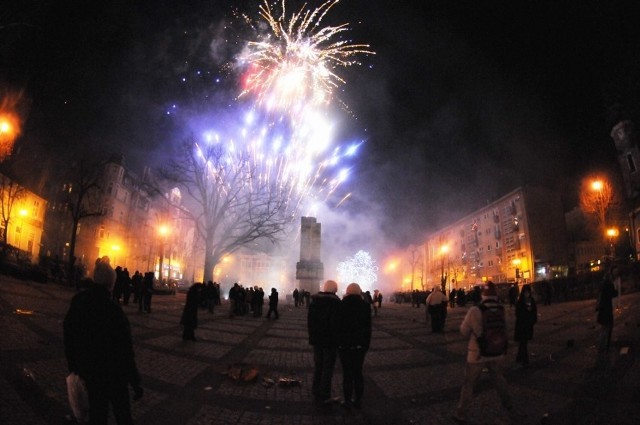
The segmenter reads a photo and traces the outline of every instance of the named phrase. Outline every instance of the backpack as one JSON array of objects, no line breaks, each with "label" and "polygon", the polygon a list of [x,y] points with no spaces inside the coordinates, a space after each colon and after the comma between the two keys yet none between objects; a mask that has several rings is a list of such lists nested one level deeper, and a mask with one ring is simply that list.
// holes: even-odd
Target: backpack
[{"label": "backpack", "polygon": [[498,304],[488,308],[484,303],[480,303],[478,307],[480,308],[482,315],[482,335],[477,338],[478,344],[480,348],[480,353],[482,357],[494,357],[506,354],[508,345],[508,339],[505,320],[504,307]]}]

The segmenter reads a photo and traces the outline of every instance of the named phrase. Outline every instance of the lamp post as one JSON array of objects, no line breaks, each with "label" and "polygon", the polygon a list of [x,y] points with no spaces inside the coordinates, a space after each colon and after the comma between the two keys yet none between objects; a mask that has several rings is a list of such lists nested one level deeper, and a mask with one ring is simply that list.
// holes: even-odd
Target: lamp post
[{"label": "lamp post", "polygon": [[520,270],[521,260],[520,258],[516,258],[512,260],[512,263],[515,269],[514,273],[516,284],[520,285],[519,284],[520,274]]},{"label": "lamp post", "polygon": [[619,234],[619,232],[617,228],[616,228],[611,227],[606,230],[606,234],[608,238],[609,246],[609,253],[612,263],[615,259],[616,254],[615,249],[615,239]]},{"label": "lamp post", "polygon": [[120,246],[118,245],[113,245],[111,248],[113,260],[113,265],[114,267],[117,266],[117,255],[120,250]]},{"label": "lamp post", "polygon": [[591,189],[597,194],[596,203],[595,207],[598,220],[600,225],[604,227],[606,218],[606,205],[604,197],[604,191],[605,185],[603,181],[598,179],[599,180],[594,180],[591,184]]}]

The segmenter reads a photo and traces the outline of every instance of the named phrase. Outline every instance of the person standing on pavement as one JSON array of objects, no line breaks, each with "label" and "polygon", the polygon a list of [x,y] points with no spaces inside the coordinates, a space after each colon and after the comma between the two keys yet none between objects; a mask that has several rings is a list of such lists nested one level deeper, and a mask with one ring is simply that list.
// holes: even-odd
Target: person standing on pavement
[{"label": "person standing on pavement", "polygon": [[430,316],[432,332],[435,333],[440,333],[444,332],[444,327],[446,314],[447,298],[441,290],[439,286],[435,286],[433,290],[426,300],[426,304],[427,310]]},{"label": "person standing on pavement", "polygon": [[180,323],[183,325],[183,334],[182,339],[186,341],[197,341],[194,333],[198,323],[198,316],[199,302],[203,287],[203,283],[194,283],[187,292],[186,299]]},{"label": "person standing on pavement", "polygon": [[63,335],[65,354],[69,371],[78,375],[85,381],[88,394],[89,408],[89,420],[91,425],[106,425],[108,421],[109,405],[111,405],[117,425],[133,425],[128,385],[134,388],[134,401],[143,396],[143,390],[140,384],[140,378],[135,361],[129,322],[120,305],[113,300],[111,294],[115,280],[115,275],[104,283],[103,277],[110,276],[104,262],[102,270],[95,274],[99,281],[86,280],[87,289],[77,294],[72,298],[70,306],[63,323]]},{"label": "person standing on pavement", "polygon": [[347,408],[353,407],[361,409],[364,389],[363,367],[366,354],[369,348],[371,339],[371,307],[363,298],[360,286],[356,283],[352,283],[346,287],[346,295],[342,298],[339,320],[339,347],[338,351],[343,370],[343,392],[344,400],[342,405]]},{"label": "person standing on pavement", "polygon": [[597,323],[600,324],[600,333],[598,343],[598,350],[600,354],[605,354],[609,351],[613,325],[613,298],[617,297],[618,293],[613,282],[618,275],[618,269],[612,268],[611,272],[605,275],[602,284],[596,307],[597,313]]},{"label": "person standing on pavement", "polygon": [[315,401],[323,403],[329,403],[333,401],[331,394],[331,385],[337,354],[340,331],[340,312],[341,302],[336,293],[338,289],[337,282],[328,279],[323,285],[322,290],[312,296],[308,308],[307,321],[309,344],[313,346],[314,360],[314,369],[312,385],[312,391]]},{"label": "person standing on pavement", "polygon": [[534,326],[537,321],[537,308],[535,299],[533,298],[530,285],[525,284],[520,293],[516,305],[516,318],[515,325],[514,340],[519,343],[517,356],[516,357],[516,362],[521,363],[523,367],[527,367],[529,362],[528,349],[528,343],[533,337],[533,332]]},{"label": "person standing on pavement", "polygon": [[271,293],[268,298],[269,298],[269,309],[266,316],[267,319],[270,319],[272,311],[274,313],[275,317],[275,319],[279,319],[278,306],[278,293],[276,289],[277,288],[271,288]]},{"label": "person standing on pavement", "polygon": [[[490,357],[483,357],[480,353],[480,347],[477,340],[478,336],[483,335],[483,314],[480,306],[472,306],[468,311],[460,327],[460,331],[464,338],[468,338],[467,355],[464,382],[461,390],[460,397],[453,419],[457,423],[462,424],[467,423],[468,410],[473,398],[474,387],[484,368],[486,368],[492,377],[503,406],[512,414],[513,408],[506,380],[503,374],[503,364],[507,354]],[[490,280],[481,292],[481,304],[488,308],[496,308],[498,304],[498,297],[496,287]]]}]

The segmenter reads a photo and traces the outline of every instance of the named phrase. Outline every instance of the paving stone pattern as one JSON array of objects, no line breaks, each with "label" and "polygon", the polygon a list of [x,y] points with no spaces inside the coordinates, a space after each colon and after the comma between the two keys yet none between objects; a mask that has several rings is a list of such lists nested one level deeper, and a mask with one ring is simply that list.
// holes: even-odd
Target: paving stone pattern
[{"label": "paving stone pattern", "polygon": [[[229,318],[227,304],[217,307],[213,315],[201,309],[196,342],[182,342],[179,322],[185,295],[154,296],[151,314],[140,313],[134,305],[122,306],[131,322],[136,358],[143,380],[145,396],[133,404],[134,421],[139,425],[203,425],[226,424],[240,425],[425,424],[450,424],[463,379],[466,343],[457,330],[468,307],[450,308],[444,334],[431,334],[424,310],[405,304],[384,304],[373,321],[373,340],[365,364],[365,394],[362,410],[345,410],[337,403],[323,407],[313,403],[310,388],[314,360],[306,332],[306,308],[280,305],[280,320],[267,320],[249,315]],[[640,292],[622,296],[621,307],[617,312],[611,354],[599,358],[594,345],[597,335],[593,300],[539,306],[539,319],[530,348],[532,363],[527,370],[515,366],[516,345],[511,345],[506,375],[516,406],[516,415],[504,412],[488,377],[480,379],[470,416],[473,424],[637,424],[640,416],[640,364],[638,357],[640,330]],[[59,285],[26,282],[0,276],[0,425],[71,424],[65,382],[67,373],[62,342],[62,322],[74,290]],[[254,382],[237,382],[228,376],[229,367],[257,367],[258,375]],[[341,396],[341,370],[338,362],[332,389],[334,396]],[[509,326],[513,329],[514,311],[507,308]],[[292,378],[293,385],[279,385],[280,378]]]}]

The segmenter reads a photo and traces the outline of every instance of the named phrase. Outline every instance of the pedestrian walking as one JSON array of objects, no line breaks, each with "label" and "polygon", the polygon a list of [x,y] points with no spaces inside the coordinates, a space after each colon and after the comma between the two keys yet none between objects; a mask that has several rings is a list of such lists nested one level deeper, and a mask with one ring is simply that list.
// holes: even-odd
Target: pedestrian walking
[{"label": "pedestrian walking", "polygon": [[186,299],[181,318],[180,324],[183,325],[183,332],[182,339],[186,341],[197,341],[195,334],[195,330],[198,324],[198,310],[203,287],[203,283],[194,283],[187,292]]},{"label": "pedestrian walking", "polygon": [[328,279],[323,285],[322,290],[311,297],[311,301],[308,305],[307,323],[309,343],[313,347],[314,359],[314,368],[312,384],[312,391],[315,401],[326,404],[332,402],[331,391],[331,384],[336,360],[339,341],[340,324],[339,319],[341,302],[336,293],[338,289],[337,282]]},{"label": "pedestrian walking", "polygon": [[533,337],[534,326],[537,321],[537,307],[536,302],[532,295],[531,285],[525,284],[520,293],[516,305],[516,319],[515,324],[514,339],[518,344],[518,350],[516,358],[516,362],[521,363],[523,367],[527,367],[529,363],[528,347],[528,343]]},{"label": "pedestrian walking", "polygon": [[89,422],[93,425],[107,425],[109,415],[110,405],[117,425],[133,425],[129,395],[129,384],[133,387],[135,400],[143,396],[140,377],[135,361],[129,322],[120,305],[112,299],[111,291],[115,282],[115,273],[112,280],[101,280],[100,277],[109,276],[108,268],[104,267],[109,262],[104,262],[101,271],[97,273],[98,282],[87,278],[83,284],[89,288],[73,296],[63,323],[63,335],[65,354],[69,371],[76,374],[84,380],[88,394],[89,408]]},{"label": "pedestrian walking", "polygon": [[503,365],[506,355],[506,346],[503,354],[495,356],[482,356],[477,337],[484,336],[485,330],[483,324],[483,310],[501,311],[502,323],[505,324],[504,309],[498,303],[497,291],[493,282],[489,281],[482,291],[480,305],[470,307],[460,327],[460,331],[464,338],[468,338],[466,364],[464,382],[461,390],[460,397],[453,419],[458,423],[463,424],[468,421],[468,410],[473,398],[474,387],[484,368],[492,377],[504,408],[511,412],[513,408],[507,384],[503,374]]},{"label": "pedestrian walking", "polygon": [[435,286],[433,290],[426,300],[426,304],[427,310],[430,316],[432,332],[435,333],[443,333],[444,331],[447,303],[447,297],[444,295],[439,286]]},{"label": "pedestrian walking", "polygon": [[269,308],[266,317],[268,319],[270,319],[272,311],[274,313],[275,319],[279,319],[278,306],[278,293],[276,289],[277,288],[271,288],[271,293],[268,298],[269,298]]},{"label": "pedestrian walking", "polygon": [[338,350],[343,372],[343,394],[344,398],[342,404],[346,408],[353,407],[357,409],[361,409],[364,390],[363,366],[366,354],[369,348],[371,339],[371,307],[362,297],[361,287],[356,283],[352,283],[346,287],[346,293],[340,305],[339,326],[340,337]]}]

